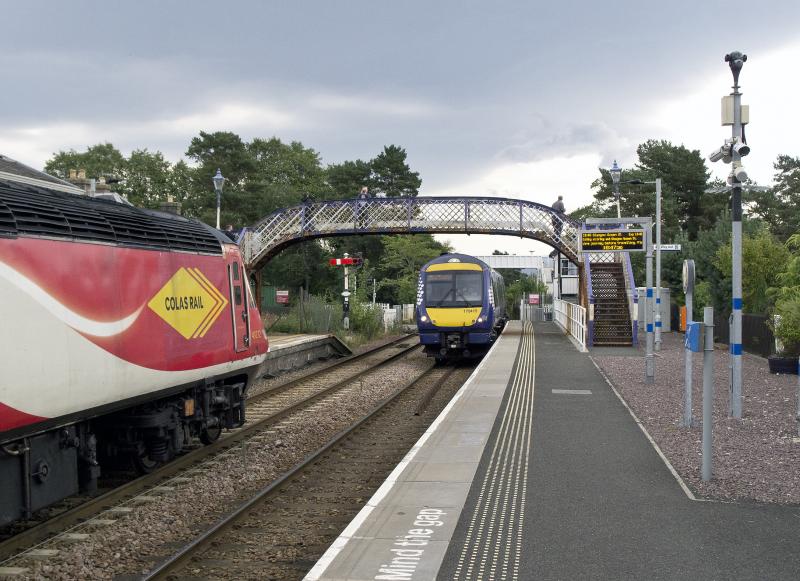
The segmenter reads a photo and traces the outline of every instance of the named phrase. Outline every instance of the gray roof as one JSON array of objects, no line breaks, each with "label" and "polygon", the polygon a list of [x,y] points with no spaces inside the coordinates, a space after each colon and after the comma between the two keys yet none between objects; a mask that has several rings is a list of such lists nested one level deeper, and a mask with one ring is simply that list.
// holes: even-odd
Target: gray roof
[{"label": "gray roof", "polygon": [[40,180],[61,184],[65,183],[63,180],[32,168],[1,154],[0,155],[0,172],[4,172]]},{"label": "gray roof", "polygon": [[5,156],[0,154],[0,179],[20,183],[30,184],[54,190],[77,194],[85,194],[84,190],[68,182],[25,165]]}]

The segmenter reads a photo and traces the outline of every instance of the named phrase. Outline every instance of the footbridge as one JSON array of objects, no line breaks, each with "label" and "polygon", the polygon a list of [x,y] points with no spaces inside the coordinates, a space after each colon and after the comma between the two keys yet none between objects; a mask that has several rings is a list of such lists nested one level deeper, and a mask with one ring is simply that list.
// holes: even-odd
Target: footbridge
[{"label": "footbridge", "polygon": [[246,264],[251,272],[256,272],[277,253],[289,246],[305,240],[325,237],[373,234],[405,234],[428,233],[453,234],[491,234],[517,236],[541,241],[555,248],[575,263],[579,264],[579,235],[580,223],[544,205],[524,200],[482,197],[417,197],[413,198],[374,198],[327,201],[307,203],[278,210],[267,216],[254,226],[246,230],[241,241]]},{"label": "footbridge", "polygon": [[[489,234],[513,236],[541,241],[551,246],[578,266],[578,305],[559,300],[555,304],[556,321],[584,346],[602,342],[615,345],[636,343],[636,290],[627,253],[615,253],[605,256],[594,253],[581,254],[579,237],[582,224],[542,204],[518,199],[481,197],[417,197],[413,198],[369,198],[312,202],[277,210],[243,233],[240,243],[248,270],[259,280],[262,267],[281,250],[305,240],[338,236],[378,234]],[[261,284],[256,283],[256,294],[260,293]]]}]

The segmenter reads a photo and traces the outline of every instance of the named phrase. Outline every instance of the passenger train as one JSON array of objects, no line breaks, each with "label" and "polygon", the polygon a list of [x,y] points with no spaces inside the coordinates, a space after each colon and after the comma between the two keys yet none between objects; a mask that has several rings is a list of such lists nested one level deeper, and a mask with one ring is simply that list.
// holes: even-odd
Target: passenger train
[{"label": "passenger train", "polygon": [[268,345],[238,248],[222,233],[202,223],[168,213],[139,209],[120,202],[92,198],[45,174],[33,177],[0,172],[0,395],[0,524],[11,522],[74,493],[95,488],[101,468],[125,460],[145,472],[174,457],[193,437],[209,444],[225,429],[244,424],[245,393],[267,355]]},{"label": "passenger train", "polygon": [[421,343],[426,353],[440,361],[479,357],[487,352],[506,322],[505,286],[502,276],[482,261],[464,254],[445,254],[423,265],[420,273],[417,293],[416,318]]}]

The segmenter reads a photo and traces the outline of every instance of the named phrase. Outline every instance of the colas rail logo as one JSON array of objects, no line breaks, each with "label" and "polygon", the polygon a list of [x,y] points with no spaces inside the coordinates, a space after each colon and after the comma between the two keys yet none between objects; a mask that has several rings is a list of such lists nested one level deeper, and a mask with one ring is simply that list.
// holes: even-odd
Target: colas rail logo
[{"label": "colas rail logo", "polygon": [[148,307],[185,338],[190,339],[203,337],[229,302],[199,269],[181,267],[148,303]]}]

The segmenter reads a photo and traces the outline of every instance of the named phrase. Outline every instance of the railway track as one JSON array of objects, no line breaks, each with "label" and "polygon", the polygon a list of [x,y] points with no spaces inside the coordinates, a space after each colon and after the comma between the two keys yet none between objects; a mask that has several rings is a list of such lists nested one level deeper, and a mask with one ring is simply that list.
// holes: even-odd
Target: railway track
[{"label": "railway track", "polygon": [[327,364],[306,375],[278,385],[248,399],[245,426],[223,433],[217,441],[210,445],[195,448],[149,474],[136,478],[94,498],[77,500],[73,499],[65,501],[63,511],[42,522],[32,525],[0,543],[0,567],[7,567],[24,558],[26,552],[41,550],[50,539],[64,533],[78,540],[83,533],[79,531],[93,522],[106,522],[126,515],[141,498],[149,498],[152,491],[158,494],[163,490],[182,483],[181,474],[265,430],[292,414],[297,413],[371,373],[404,357],[418,348],[418,344],[410,340],[414,335],[407,335],[360,354]]},{"label": "railway track", "polygon": [[301,579],[408,451],[471,373],[472,367],[439,367],[431,366],[409,381],[365,416],[335,436],[300,463],[260,490],[193,540],[149,572],[143,579]]}]

